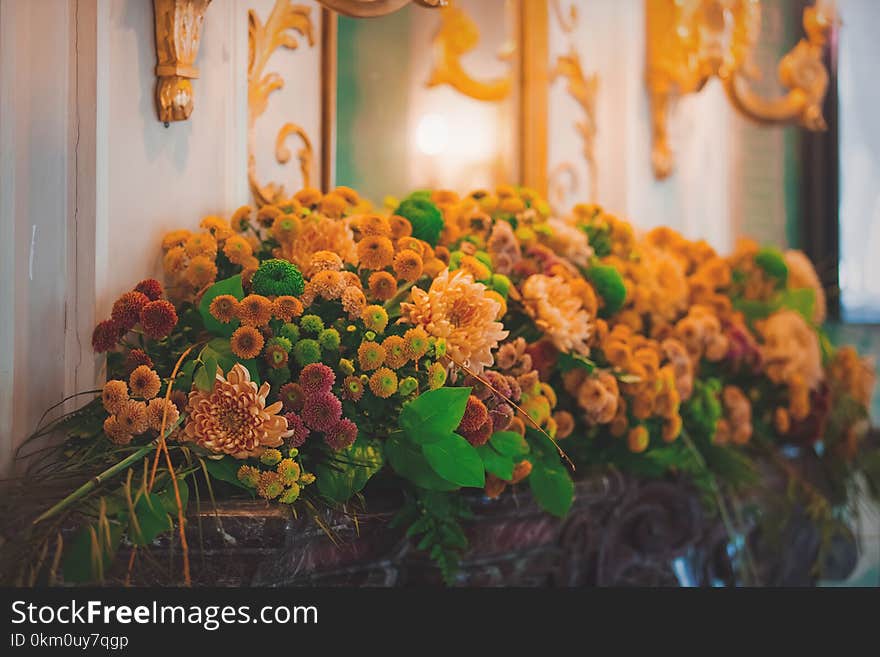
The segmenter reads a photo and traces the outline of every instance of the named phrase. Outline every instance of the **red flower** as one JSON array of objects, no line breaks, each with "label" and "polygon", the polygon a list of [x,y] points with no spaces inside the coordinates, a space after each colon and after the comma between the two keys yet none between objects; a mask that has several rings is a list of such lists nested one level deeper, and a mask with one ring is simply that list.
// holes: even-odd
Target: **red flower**
[{"label": "red flower", "polygon": [[146,304],[141,311],[140,320],[145,333],[152,339],[157,340],[165,337],[170,334],[177,323],[178,317],[173,304],[166,300],[156,300]]},{"label": "red flower", "polygon": [[476,429],[468,432],[462,432],[462,436],[472,445],[476,447],[487,443],[493,432],[493,423],[491,419],[487,419],[487,421],[485,422]]},{"label": "red flower", "polygon": [[151,301],[146,295],[141,292],[135,291],[125,293],[118,298],[112,307],[111,318],[117,322],[123,329],[130,330],[137,324],[140,319],[142,308]]},{"label": "red flower", "polygon": [[343,418],[327,431],[324,438],[327,445],[331,447],[334,451],[339,451],[352,445],[357,438],[358,428],[354,422],[347,418]]},{"label": "red flower", "polygon": [[114,348],[125,331],[117,321],[111,319],[100,322],[95,328],[92,337],[92,345],[94,350],[99,353],[106,352]]},{"label": "red flower", "polygon": [[137,349],[133,349],[127,354],[124,366],[126,373],[130,375],[137,367],[144,365],[151,369],[153,369],[154,364],[150,357],[143,350]]},{"label": "red flower", "polygon": [[142,293],[148,297],[150,301],[155,301],[161,299],[164,293],[163,285],[157,280],[152,278],[148,278],[141,281],[135,286],[134,290]]},{"label": "red flower", "polygon": [[463,434],[470,433],[475,431],[489,420],[489,415],[485,404],[472,394],[468,399],[465,411],[458,427],[458,432]]}]

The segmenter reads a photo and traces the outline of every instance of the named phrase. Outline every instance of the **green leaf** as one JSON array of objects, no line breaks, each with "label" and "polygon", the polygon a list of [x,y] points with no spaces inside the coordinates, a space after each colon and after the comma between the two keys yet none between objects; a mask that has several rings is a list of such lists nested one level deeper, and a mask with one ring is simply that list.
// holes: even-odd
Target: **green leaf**
[{"label": "green leaf", "polygon": [[62,569],[64,581],[71,583],[85,583],[97,581],[101,573],[106,573],[111,564],[123,533],[123,527],[120,523],[110,520],[109,525],[110,529],[109,536],[102,536],[98,528],[94,527],[100,546],[97,554],[93,554],[90,527],[88,525],[80,529],[71,542],[62,561]]},{"label": "green leaf", "polygon": [[135,513],[137,517],[137,524],[140,531],[137,530],[134,522],[130,524],[129,537],[135,545],[144,546],[149,544],[160,534],[173,528],[173,524],[163,505],[162,501],[156,494],[144,493],[135,504]]},{"label": "green leaf", "polygon": [[[159,500],[163,508],[175,518],[178,512],[177,504],[173,484],[169,482],[168,487],[155,495]],[[181,500],[181,504],[185,513],[188,504],[189,494],[189,486],[185,480],[178,478],[177,484]]]},{"label": "green leaf", "polygon": [[431,468],[443,478],[461,486],[476,487],[484,487],[485,477],[483,462],[475,448],[464,438],[454,433],[450,433],[433,442],[422,445],[422,451]]},{"label": "green leaf", "polygon": [[199,361],[191,359],[185,362],[181,367],[174,382],[174,389],[187,391],[191,389],[193,384],[194,373]]},{"label": "green leaf", "polygon": [[558,363],[560,371],[564,373],[572,369],[579,368],[583,369],[590,373],[594,371],[596,367],[595,363],[588,358],[580,354],[560,353],[558,357]]},{"label": "green leaf", "polygon": [[787,289],[779,295],[779,306],[796,311],[803,316],[808,323],[812,325],[816,299],[815,290],[808,288]]},{"label": "green leaf", "polygon": [[514,463],[511,457],[501,454],[489,445],[480,445],[476,449],[482,460],[486,472],[489,472],[503,480],[509,481],[513,478]]},{"label": "green leaf", "polygon": [[784,254],[778,249],[774,247],[766,247],[759,250],[755,255],[754,262],[770,276],[779,280],[782,285],[786,283],[788,276],[788,267],[785,261]]},{"label": "green leaf", "polygon": [[423,444],[436,441],[455,432],[464,414],[471,387],[443,387],[438,389],[425,392],[405,405],[400,414],[399,425],[414,443]]},{"label": "green leaf", "polygon": [[389,462],[396,473],[420,487],[428,490],[445,491],[456,490],[459,486],[439,476],[431,467],[423,454],[419,451],[418,446],[406,439],[399,436],[393,436],[385,442],[385,454]]},{"label": "green leaf", "polygon": [[609,315],[618,311],[623,305],[626,299],[626,288],[622,276],[615,267],[608,265],[594,265],[585,271],[586,277],[594,287],[597,293],[604,301],[603,314]]},{"label": "green leaf", "polygon": [[501,454],[512,458],[521,457],[529,453],[530,449],[528,444],[524,437],[517,432],[509,431],[500,431],[493,434],[490,438],[491,445]]},{"label": "green leaf", "polygon": [[199,390],[206,391],[212,390],[215,383],[218,363],[216,358],[210,356],[204,359],[204,365],[197,370],[193,381],[196,386]]},{"label": "green leaf", "polygon": [[335,503],[342,503],[348,500],[356,493],[361,491],[371,477],[382,468],[383,462],[381,447],[378,442],[358,439],[352,446],[335,455],[332,462],[319,464],[315,467],[316,483],[319,492],[327,499]]},{"label": "green leaf", "polygon": [[531,490],[536,500],[541,507],[548,512],[559,517],[564,517],[568,512],[573,501],[574,485],[570,476],[561,464],[550,465],[544,462],[535,461],[529,479]]},{"label": "green leaf", "polygon": [[244,296],[241,275],[238,274],[229,278],[219,281],[210,287],[204,294],[199,304],[199,310],[205,329],[216,335],[228,337],[238,328],[239,324],[238,320],[234,320],[226,324],[221,323],[210,314],[209,309],[211,303],[215,297],[225,294],[230,294],[240,301]]},{"label": "green leaf", "polygon": [[229,456],[225,456],[220,459],[204,459],[205,466],[209,474],[214,478],[231,484],[248,491],[252,490],[242,483],[237,477],[237,473],[243,463]]}]

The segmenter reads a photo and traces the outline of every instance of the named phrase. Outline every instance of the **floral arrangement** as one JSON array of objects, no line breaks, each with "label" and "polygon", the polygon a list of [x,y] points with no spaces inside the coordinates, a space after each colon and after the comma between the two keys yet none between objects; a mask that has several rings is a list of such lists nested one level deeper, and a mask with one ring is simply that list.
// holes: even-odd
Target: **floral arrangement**
[{"label": "floral arrangement", "polygon": [[[638,235],[631,225],[593,205],[578,205],[568,217],[554,217],[543,199],[527,188],[502,187],[461,196],[449,191],[419,191],[376,212],[351,189],[340,187],[327,194],[306,188],[278,206],[242,207],[229,218],[205,217],[196,231],[176,230],[162,238],[164,283],[147,278],[122,295],[93,333],[93,348],[107,357],[107,382],[87,405],[38,430],[30,442],[59,429],[67,440],[31,467],[30,474],[77,489],[47,509],[48,499],[16,558],[26,578],[61,566],[66,581],[103,579],[121,542],[134,546],[128,569],[160,534],[179,535],[184,553],[184,580],[189,580],[185,526],[187,504],[233,490],[316,516],[321,506],[359,505],[368,482],[382,477],[405,491],[407,502],[398,517],[450,579],[467,541],[458,521],[469,514],[462,490],[480,488],[489,499],[525,485],[550,514],[565,516],[573,500],[575,471],[613,466],[645,477],[686,476],[705,493],[707,508],[725,513],[725,500],[758,485],[756,462],[772,458],[792,476],[791,495],[805,501],[817,523],[834,524],[852,479],[878,460],[861,456],[875,372],[852,348],[833,348],[821,331],[826,301],[814,269],[803,255],[742,242],[730,257],[663,227]],[[820,493],[787,468],[781,446],[811,448],[836,474],[840,495]],[[58,528],[74,521],[81,529],[65,546]]]}]

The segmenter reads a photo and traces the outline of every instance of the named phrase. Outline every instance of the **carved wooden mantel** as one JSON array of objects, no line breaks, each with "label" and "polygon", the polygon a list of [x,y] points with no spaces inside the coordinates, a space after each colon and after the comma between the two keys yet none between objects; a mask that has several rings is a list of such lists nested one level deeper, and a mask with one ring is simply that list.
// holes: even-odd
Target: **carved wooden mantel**
[{"label": "carved wooden mantel", "polygon": [[194,63],[198,52],[205,12],[211,0],[153,0],[155,17],[155,30],[157,53],[156,73],[157,77],[156,92],[158,119],[167,124],[173,121],[188,120],[193,110],[193,91],[191,80],[199,77],[199,72]]}]

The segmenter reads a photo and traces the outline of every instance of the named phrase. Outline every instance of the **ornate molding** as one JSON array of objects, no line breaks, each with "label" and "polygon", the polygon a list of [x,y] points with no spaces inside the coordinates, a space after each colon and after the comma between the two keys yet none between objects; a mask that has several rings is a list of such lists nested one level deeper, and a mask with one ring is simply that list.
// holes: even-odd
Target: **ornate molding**
[{"label": "ornate molding", "polygon": [[157,58],[155,72],[157,76],[156,99],[158,118],[166,124],[175,121],[188,120],[193,110],[193,91],[191,80],[199,77],[199,70],[194,65],[200,43],[202,26],[206,9],[212,0],[153,0],[155,20],[155,31]]},{"label": "ornate molding", "polygon": [[668,177],[673,170],[673,158],[668,135],[669,108],[673,100],[683,95],[700,91],[710,78],[719,77],[733,105],[750,119],[767,124],[796,123],[813,131],[825,129],[822,107],[828,84],[828,76],[822,58],[835,18],[814,6],[804,9],[803,22],[806,35],[781,61],[778,68],[778,78],[787,91],[781,98],[765,99],[749,86],[758,74],[751,59],[760,31],[761,6],[758,0],[646,0],[647,67],[646,80],[651,105],[652,123],[652,160],[655,176],[660,179]]},{"label": "ornate molding", "polygon": [[[432,87],[444,84],[448,84],[464,95],[483,101],[501,101],[509,96],[513,86],[513,74],[512,67],[506,76],[492,80],[483,81],[472,77],[466,70],[461,60],[463,56],[474,49],[479,42],[480,36],[479,28],[470,16],[462,9],[456,6],[450,0],[441,10],[441,25],[433,40],[434,52],[433,68],[427,86]],[[499,56],[502,60],[510,60],[516,45],[510,44],[503,49]]]},{"label": "ornate molding", "polygon": [[567,81],[567,92],[579,105],[583,113],[582,119],[575,122],[575,127],[580,135],[583,142],[583,154],[588,167],[589,185],[589,199],[595,202],[598,190],[598,169],[595,151],[595,143],[597,131],[596,114],[596,101],[598,93],[599,81],[598,74],[585,75],[582,68],[579,55],[572,45],[569,54],[557,56],[555,67],[551,73],[551,82],[563,76]]},{"label": "ornate molding", "polygon": [[[283,87],[284,79],[276,72],[264,73],[269,60],[274,52],[280,47],[295,50],[300,46],[295,32],[307,39],[309,46],[314,46],[314,38],[310,7],[292,3],[288,0],[277,0],[265,24],[262,23],[254,10],[249,10],[248,123],[248,180],[251,191],[258,206],[274,203],[284,198],[285,189],[283,185],[272,182],[262,185],[258,181],[256,171],[255,123],[266,110],[271,93]],[[312,143],[303,128],[289,121],[280,128],[275,140],[275,155],[278,162],[283,165],[290,161],[291,153],[285,144],[288,137],[295,135],[302,141],[302,147],[297,151],[303,187],[310,186],[313,180],[314,158]]]},{"label": "ornate molding", "polygon": [[369,18],[382,16],[396,11],[411,3],[428,8],[442,7],[446,5],[446,0],[318,0],[321,5],[338,13],[357,18]]}]

